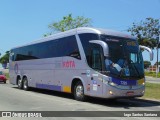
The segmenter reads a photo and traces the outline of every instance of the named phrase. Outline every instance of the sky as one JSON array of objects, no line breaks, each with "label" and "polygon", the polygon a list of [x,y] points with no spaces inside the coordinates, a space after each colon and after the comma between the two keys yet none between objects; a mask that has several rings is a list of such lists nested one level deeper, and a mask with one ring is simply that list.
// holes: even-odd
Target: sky
[{"label": "sky", "polygon": [[[98,28],[111,29],[127,33],[127,29],[131,26],[133,22],[140,22],[141,20],[145,20],[145,18],[150,17],[157,19],[160,19],[160,0],[0,0],[0,52],[3,56],[4,52],[14,47],[28,43],[43,37],[44,34],[50,32],[48,25],[54,22],[60,21],[63,17],[71,13],[74,17],[79,16],[83,16],[87,18],[91,18],[92,22],[91,21],[92,26]],[[144,60],[149,60],[149,54],[146,52],[143,53]],[[152,64],[156,62],[156,52],[154,51],[155,56]]]}]

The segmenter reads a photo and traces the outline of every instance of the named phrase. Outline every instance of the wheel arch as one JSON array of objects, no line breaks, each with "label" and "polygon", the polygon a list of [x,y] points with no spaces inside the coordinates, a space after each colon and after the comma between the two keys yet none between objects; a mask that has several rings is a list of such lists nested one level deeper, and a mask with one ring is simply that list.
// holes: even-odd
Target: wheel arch
[{"label": "wheel arch", "polygon": [[16,83],[18,86],[18,80],[20,79],[24,80],[22,79],[27,78],[27,75],[22,75],[24,76],[18,75],[17,74]]},{"label": "wheel arch", "polygon": [[[76,83],[80,81],[81,83],[82,81],[83,86],[86,86],[85,85],[84,80],[80,77],[76,77],[78,76],[74,77],[72,80],[71,87],[71,92],[73,95],[74,89],[74,85],[75,87]],[[85,91],[85,87],[84,87],[84,91]]]},{"label": "wheel arch", "polygon": [[27,78],[27,75],[23,75],[22,80],[25,78]]},{"label": "wheel arch", "polygon": [[18,80],[21,79],[21,75],[17,75],[16,80],[16,85],[18,85]]}]

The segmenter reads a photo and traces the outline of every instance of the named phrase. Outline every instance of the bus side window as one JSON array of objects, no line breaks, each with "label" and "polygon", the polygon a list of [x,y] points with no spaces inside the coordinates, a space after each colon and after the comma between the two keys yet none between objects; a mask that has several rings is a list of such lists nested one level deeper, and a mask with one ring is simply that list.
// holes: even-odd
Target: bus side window
[{"label": "bus side window", "polygon": [[91,56],[90,45],[89,41],[92,40],[99,40],[99,35],[98,34],[88,33],[82,33],[84,34],[79,34],[80,40],[82,44],[84,50],[88,65],[91,67]]},{"label": "bus side window", "polygon": [[59,55],[60,57],[64,56],[68,56],[73,57],[77,59],[81,59],[81,58],[78,46],[76,39],[76,37],[74,36],[69,36],[67,37],[61,38],[58,42],[58,47],[59,45],[58,50],[59,48],[58,52],[59,50]]},{"label": "bus side window", "polygon": [[102,65],[101,54],[101,50],[100,46],[96,45],[96,47],[94,46],[91,50],[91,61],[90,61],[91,63],[91,67],[96,70],[101,71],[102,71]]}]

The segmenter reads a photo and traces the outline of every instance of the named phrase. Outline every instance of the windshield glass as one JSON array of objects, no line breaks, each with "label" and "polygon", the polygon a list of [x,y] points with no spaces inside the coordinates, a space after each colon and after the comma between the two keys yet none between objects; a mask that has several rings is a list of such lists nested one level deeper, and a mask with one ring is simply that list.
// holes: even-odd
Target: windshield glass
[{"label": "windshield glass", "polygon": [[102,34],[101,39],[108,44],[109,50],[109,57],[106,57],[105,60],[105,66],[106,70],[109,75],[110,76],[123,78],[130,79],[139,79],[144,77],[144,71],[142,55],[138,47],[138,44],[136,40],[132,40],[124,38],[112,37],[110,37],[103,35]]}]

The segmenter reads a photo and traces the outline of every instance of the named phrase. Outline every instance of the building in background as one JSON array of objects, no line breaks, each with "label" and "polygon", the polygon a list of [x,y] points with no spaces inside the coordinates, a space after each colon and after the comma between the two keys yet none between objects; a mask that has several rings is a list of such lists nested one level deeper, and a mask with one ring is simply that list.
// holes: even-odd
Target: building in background
[{"label": "building in background", "polygon": [[[147,70],[147,71],[152,72],[156,72],[157,70],[157,63],[153,64],[155,65],[150,65],[148,69]],[[158,72],[160,72],[160,65],[158,65]]]}]

